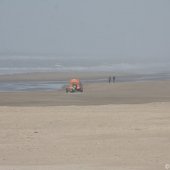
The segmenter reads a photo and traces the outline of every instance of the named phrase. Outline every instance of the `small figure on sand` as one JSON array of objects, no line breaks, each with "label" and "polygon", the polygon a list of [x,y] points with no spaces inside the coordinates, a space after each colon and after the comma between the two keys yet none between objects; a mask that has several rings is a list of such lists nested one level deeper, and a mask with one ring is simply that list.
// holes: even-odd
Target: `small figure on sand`
[{"label": "small figure on sand", "polygon": [[116,78],[117,77],[113,76],[113,83],[115,83]]},{"label": "small figure on sand", "polygon": [[109,85],[111,82],[111,76],[109,76]]},{"label": "small figure on sand", "polygon": [[116,77],[114,75],[112,78],[110,75],[108,80],[109,84],[110,84],[112,80],[114,84],[116,80]]}]

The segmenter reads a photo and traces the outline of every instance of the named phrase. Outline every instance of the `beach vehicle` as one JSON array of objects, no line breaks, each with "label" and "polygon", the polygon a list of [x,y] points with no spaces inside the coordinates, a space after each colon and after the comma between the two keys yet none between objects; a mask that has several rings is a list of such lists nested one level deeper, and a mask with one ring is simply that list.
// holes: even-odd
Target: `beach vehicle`
[{"label": "beach vehicle", "polygon": [[70,84],[67,88],[66,86],[66,93],[71,92],[69,93],[79,92],[83,92],[83,87],[81,81],[78,79],[72,79],[70,80]]}]

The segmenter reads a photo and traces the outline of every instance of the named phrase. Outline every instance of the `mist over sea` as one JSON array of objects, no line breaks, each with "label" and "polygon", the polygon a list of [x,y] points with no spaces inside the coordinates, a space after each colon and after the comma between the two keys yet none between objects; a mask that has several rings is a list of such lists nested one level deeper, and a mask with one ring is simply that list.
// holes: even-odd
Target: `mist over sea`
[{"label": "mist over sea", "polygon": [[135,74],[133,73],[142,74],[147,74],[166,73],[170,73],[170,63],[164,62],[143,62],[145,61],[139,62],[135,62],[119,61],[115,61],[114,57],[104,57],[106,56],[100,57],[72,57],[74,56],[67,57],[59,56],[61,57],[55,56],[47,56],[17,55],[5,56],[1,55],[0,58],[0,74],[13,74],[20,73],[41,72],[64,72],[68,71],[87,72],[101,72],[99,71],[106,72],[124,73],[128,73]]}]

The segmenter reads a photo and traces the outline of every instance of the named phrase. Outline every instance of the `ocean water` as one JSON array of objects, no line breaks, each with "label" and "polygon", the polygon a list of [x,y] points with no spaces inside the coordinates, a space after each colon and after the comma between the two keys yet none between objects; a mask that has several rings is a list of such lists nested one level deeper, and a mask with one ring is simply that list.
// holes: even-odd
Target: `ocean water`
[{"label": "ocean water", "polygon": [[100,58],[92,57],[69,57],[47,56],[32,56],[16,55],[8,56],[0,55],[0,74],[14,74],[19,73],[40,72],[62,72],[69,71],[88,72],[86,71],[95,72],[104,71],[120,73],[137,73],[142,74],[161,73],[166,72],[164,73],[170,72],[170,63],[164,62],[154,62],[150,63],[142,62],[133,62],[115,61],[114,58],[98,57]]}]

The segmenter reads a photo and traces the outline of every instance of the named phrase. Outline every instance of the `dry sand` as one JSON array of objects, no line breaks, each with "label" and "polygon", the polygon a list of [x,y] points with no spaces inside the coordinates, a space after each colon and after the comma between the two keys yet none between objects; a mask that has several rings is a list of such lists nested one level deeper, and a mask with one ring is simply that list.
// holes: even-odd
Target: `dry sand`
[{"label": "dry sand", "polygon": [[131,170],[164,170],[169,168],[170,160],[170,81],[149,81],[151,82],[125,83],[110,84],[105,83],[93,84],[85,84],[85,90],[83,94],[66,94],[64,90],[47,92],[8,92],[0,93],[0,164],[0,169],[7,170],[60,170]]},{"label": "dry sand", "polygon": [[[140,169],[145,170],[157,170],[164,169],[165,164],[170,163],[170,103],[152,103],[150,104],[118,105],[88,106],[61,106],[39,107],[0,107],[0,164],[4,170],[3,165],[10,165],[16,170],[25,168],[16,166],[40,165],[45,167],[29,167],[29,169],[69,169],[92,169],[96,170],[99,169],[108,170],[106,169],[136,170]],[[47,167],[44,165],[53,165],[54,167]]]}]

